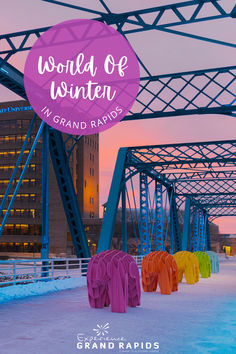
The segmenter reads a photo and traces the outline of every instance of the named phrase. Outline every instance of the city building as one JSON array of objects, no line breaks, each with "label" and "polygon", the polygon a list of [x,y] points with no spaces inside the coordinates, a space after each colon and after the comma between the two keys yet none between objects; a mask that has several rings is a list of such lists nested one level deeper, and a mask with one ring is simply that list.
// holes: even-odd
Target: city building
[{"label": "city building", "polygon": [[[40,240],[42,229],[42,138],[40,138],[28,169],[18,194],[4,230],[3,234],[0,238],[0,252],[5,253],[24,252],[39,253],[41,246]],[[70,162],[71,172],[79,204],[82,217],[90,230],[92,224],[99,218],[99,139],[98,134],[83,137],[76,145],[70,158]],[[30,124],[34,113],[28,102],[22,100],[18,101],[6,102],[0,104],[0,203],[1,203]],[[49,223],[50,245],[50,253],[54,255],[65,254],[73,254],[73,245],[69,231],[54,171],[51,160],[49,162]],[[37,119],[32,133],[17,174],[13,187],[16,185],[34,139],[41,120]],[[5,213],[13,192],[12,188],[0,219],[1,222]]]}]

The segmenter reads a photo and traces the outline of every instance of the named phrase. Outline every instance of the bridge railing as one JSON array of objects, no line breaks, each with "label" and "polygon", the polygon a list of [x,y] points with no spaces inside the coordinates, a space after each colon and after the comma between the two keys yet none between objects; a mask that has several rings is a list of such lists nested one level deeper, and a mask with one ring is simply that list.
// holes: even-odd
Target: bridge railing
[{"label": "bridge railing", "polygon": [[43,280],[51,280],[85,276],[87,271],[87,265],[89,261],[89,258],[85,259],[69,258],[55,258],[53,259],[47,259],[43,260],[39,259],[34,259],[12,260],[0,261],[0,286],[20,284],[35,282]]},{"label": "bridge railing", "polygon": [[[19,284],[34,283],[34,282],[52,280],[70,278],[79,278],[87,275],[87,265],[90,259],[90,258],[55,258],[51,259],[32,259],[10,260],[0,260],[0,287]],[[141,268],[143,256],[133,256],[139,268]]]},{"label": "bridge railing", "polygon": [[144,256],[139,255],[137,256],[133,256],[133,257],[135,261],[138,266],[138,268],[141,268],[142,266],[142,261],[144,257]]}]

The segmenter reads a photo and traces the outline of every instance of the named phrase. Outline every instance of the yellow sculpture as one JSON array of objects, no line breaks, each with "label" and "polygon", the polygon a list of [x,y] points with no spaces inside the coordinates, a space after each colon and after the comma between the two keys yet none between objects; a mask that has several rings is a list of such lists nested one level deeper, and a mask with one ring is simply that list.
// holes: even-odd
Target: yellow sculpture
[{"label": "yellow sculpture", "polygon": [[223,246],[223,249],[227,256],[230,256],[231,254],[231,247],[229,246]]},{"label": "yellow sculpture", "polygon": [[193,284],[199,281],[199,264],[197,256],[190,252],[186,251],[181,251],[174,254],[174,255],[178,268],[178,276],[179,282],[182,282],[183,274],[185,275],[186,283],[189,284]]}]

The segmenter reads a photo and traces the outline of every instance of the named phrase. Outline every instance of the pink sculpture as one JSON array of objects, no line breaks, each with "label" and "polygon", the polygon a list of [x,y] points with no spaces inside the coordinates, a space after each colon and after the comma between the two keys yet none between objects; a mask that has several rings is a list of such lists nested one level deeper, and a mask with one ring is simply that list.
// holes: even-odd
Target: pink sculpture
[{"label": "pink sculpture", "polygon": [[126,313],[127,306],[134,307],[139,306],[140,304],[141,291],[140,286],[139,271],[137,265],[132,257],[124,252],[117,250],[107,250],[109,251],[104,251],[92,257],[88,265],[87,274],[87,284],[89,301],[91,308],[102,308],[111,304],[111,311],[113,312]]}]

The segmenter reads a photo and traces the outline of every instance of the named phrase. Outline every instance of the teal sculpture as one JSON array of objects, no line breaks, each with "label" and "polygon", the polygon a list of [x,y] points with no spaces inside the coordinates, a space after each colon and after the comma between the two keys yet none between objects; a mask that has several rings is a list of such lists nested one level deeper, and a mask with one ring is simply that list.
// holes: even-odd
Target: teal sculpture
[{"label": "teal sculpture", "polygon": [[211,272],[214,273],[218,273],[219,271],[219,258],[216,252],[210,251],[205,252],[207,253],[210,258],[211,264]]}]

